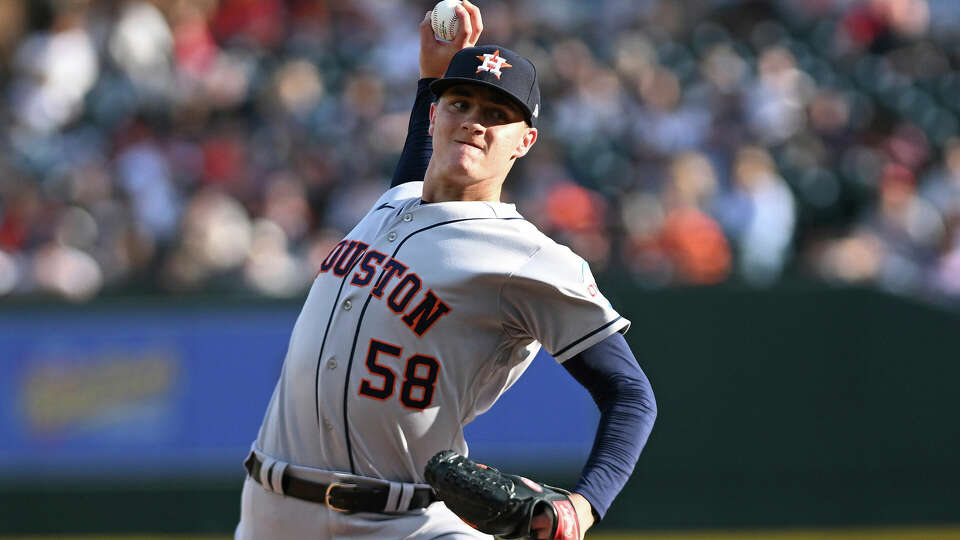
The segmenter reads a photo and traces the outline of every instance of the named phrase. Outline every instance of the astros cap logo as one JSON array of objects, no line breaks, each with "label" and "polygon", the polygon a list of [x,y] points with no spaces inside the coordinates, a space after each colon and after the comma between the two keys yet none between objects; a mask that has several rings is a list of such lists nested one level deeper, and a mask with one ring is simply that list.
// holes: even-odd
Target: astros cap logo
[{"label": "astros cap logo", "polygon": [[499,49],[492,54],[488,53],[475,57],[483,61],[477,69],[477,74],[483,71],[487,71],[493,74],[499,79],[500,79],[502,73],[500,69],[513,67],[511,64],[507,63],[505,59],[499,56]]}]

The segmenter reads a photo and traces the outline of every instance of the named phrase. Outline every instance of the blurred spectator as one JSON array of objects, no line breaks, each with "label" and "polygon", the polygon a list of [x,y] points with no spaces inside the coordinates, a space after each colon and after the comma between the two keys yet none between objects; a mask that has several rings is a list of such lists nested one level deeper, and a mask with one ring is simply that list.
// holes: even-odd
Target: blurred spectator
[{"label": "blurred spectator", "polygon": [[767,151],[761,148],[752,146],[741,148],[736,154],[734,164],[735,195],[743,198],[747,202],[742,212],[743,228],[734,235],[739,246],[741,271],[745,279],[752,283],[762,285],[771,283],[778,278],[786,262],[793,236],[795,221],[795,208],[793,196],[783,179],[777,174],[773,160]]},{"label": "blurred spectator", "polygon": [[5,59],[19,38],[23,30],[24,21],[27,15],[27,11],[25,2],[8,0],[0,3],[0,64],[6,64]]},{"label": "blurred spectator", "polygon": [[171,98],[176,89],[173,68],[173,49],[174,43],[172,31],[162,14],[155,6],[146,2],[128,2],[123,5],[110,37],[109,46],[110,56],[129,78],[132,84],[143,94],[147,101]]},{"label": "blurred spectator", "polygon": [[698,153],[686,153],[677,157],[671,166],[668,186],[665,195],[665,214],[661,234],[660,243],[667,256],[672,262],[676,272],[675,279],[681,283],[708,284],[720,282],[729,274],[731,263],[731,255],[729,245],[718,223],[704,210],[710,206],[717,189],[717,181],[713,166],[705,155]]},{"label": "blurred spectator", "polygon": [[644,75],[640,82],[639,92],[644,108],[638,119],[637,128],[638,134],[648,146],[663,154],[667,154],[697,148],[702,145],[711,121],[710,114],[702,102],[684,103],[681,84],[676,74],[668,68],[657,67]]},{"label": "blurred spectator", "polygon": [[879,279],[881,284],[893,289],[922,287],[926,266],[932,261],[945,235],[943,223],[935,208],[916,194],[915,177],[908,169],[891,163],[886,169],[882,178],[879,203],[866,223],[868,227],[884,244],[886,251]]},{"label": "blurred spectator", "polygon": [[11,109],[20,124],[33,131],[48,134],[60,129],[81,114],[84,99],[95,83],[99,74],[99,62],[92,38],[86,27],[86,8],[83,2],[67,2],[57,14],[49,29],[28,35],[21,43],[15,54],[14,65],[16,77],[12,84]]},{"label": "blurred spectator", "polygon": [[610,253],[610,240],[605,233],[606,217],[606,203],[602,196],[583,187],[564,180],[551,187],[545,205],[545,209],[547,221],[544,225],[552,237],[560,239],[595,268],[602,271],[607,266]]},{"label": "blurred spectator", "polygon": [[697,284],[710,284],[722,281],[730,272],[731,256],[729,245],[718,223],[704,210],[711,206],[717,187],[716,174],[708,158],[702,154],[693,152],[679,155],[670,166],[669,178],[662,204],[642,194],[625,206],[628,210],[624,217],[633,233],[627,254],[633,268],[642,273],[650,272],[678,283]]},{"label": "blurred spectator", "polygon": [[793,55],[782,47],[773,47],[762,52],[758,64],[758,78],[744,97],[746,101],[744,107],[748,112],[748,120],[754,132],[761,141],[767,144],[774,144],[784,142],[803,128],[806,121],[804,109],[813,87],[808,75],[797,69]]},{"label": "blurred spectator", "polygon": [[119,152],[115,159],[117,180],[131,201],[135,218],[144,232],[163,242],[168,241],[175,234],[179,218],[180,206],[173,182],[170,168],[165,155],[145,127],[137,126],[131,130],[137,132],[130,135],[125,148]]},{"label": "blurred spectator", "polygon": [[252,241],[252,225],[249,215],[238,201],[215,188],[207,188],[196,195],[189,203],[184,214],[181,235],[166,268],[168,285],[175,289],[197,289],[208,284],[208,279],[238,268],[244,263],[250,252]]}]

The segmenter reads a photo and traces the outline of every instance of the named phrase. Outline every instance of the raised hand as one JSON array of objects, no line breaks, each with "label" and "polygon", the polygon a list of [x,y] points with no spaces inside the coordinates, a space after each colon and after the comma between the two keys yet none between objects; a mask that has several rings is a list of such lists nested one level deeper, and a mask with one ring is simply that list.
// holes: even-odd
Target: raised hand
[{"label": "raised hand", "polygon": [[462,4],[455,9],[460,20],[456,35],[452,41],[448,42],[436,39],[431,24],[431,11],[428,11],[419,26],[420,36],[420,53],[419,58],[421,78],[439,78],[443,76],[452,57],[462,49],[475,46],[483,29],[482,17],[479,8],[468,0],[463,0]]}]

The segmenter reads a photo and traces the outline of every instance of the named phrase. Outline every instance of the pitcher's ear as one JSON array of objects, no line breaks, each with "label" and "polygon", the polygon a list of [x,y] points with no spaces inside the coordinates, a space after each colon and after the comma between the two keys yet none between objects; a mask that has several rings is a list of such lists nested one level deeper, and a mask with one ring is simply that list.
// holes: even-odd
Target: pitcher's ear
[{"label": "pitcher's ear", "polygon": [[527,130],[516,149],[515,153],[513,157],[516,158],[524,157],[529,151],[537,140],[538,132],[536,128],[528,127]]},{"label": "pitcher's ear", "polygon": [[428,134],[432,137],[434,133],[434,124],[437,108],[437,103],[433,102],[430,106],[429,116],[430,124],[429,122]]}]

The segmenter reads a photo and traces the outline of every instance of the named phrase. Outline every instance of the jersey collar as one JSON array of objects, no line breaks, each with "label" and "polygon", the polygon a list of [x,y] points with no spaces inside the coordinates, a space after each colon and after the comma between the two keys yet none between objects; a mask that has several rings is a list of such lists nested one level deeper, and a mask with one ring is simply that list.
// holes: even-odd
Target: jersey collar
[{"label": "jersey collar", "polygon": [[425,202],[418,197],[409,209],[417,215],[421,215],[432,220],[441,221],[456,219],[481,218],[522,218],[514,204],[510,203],[479,201],[465,201]]}]

